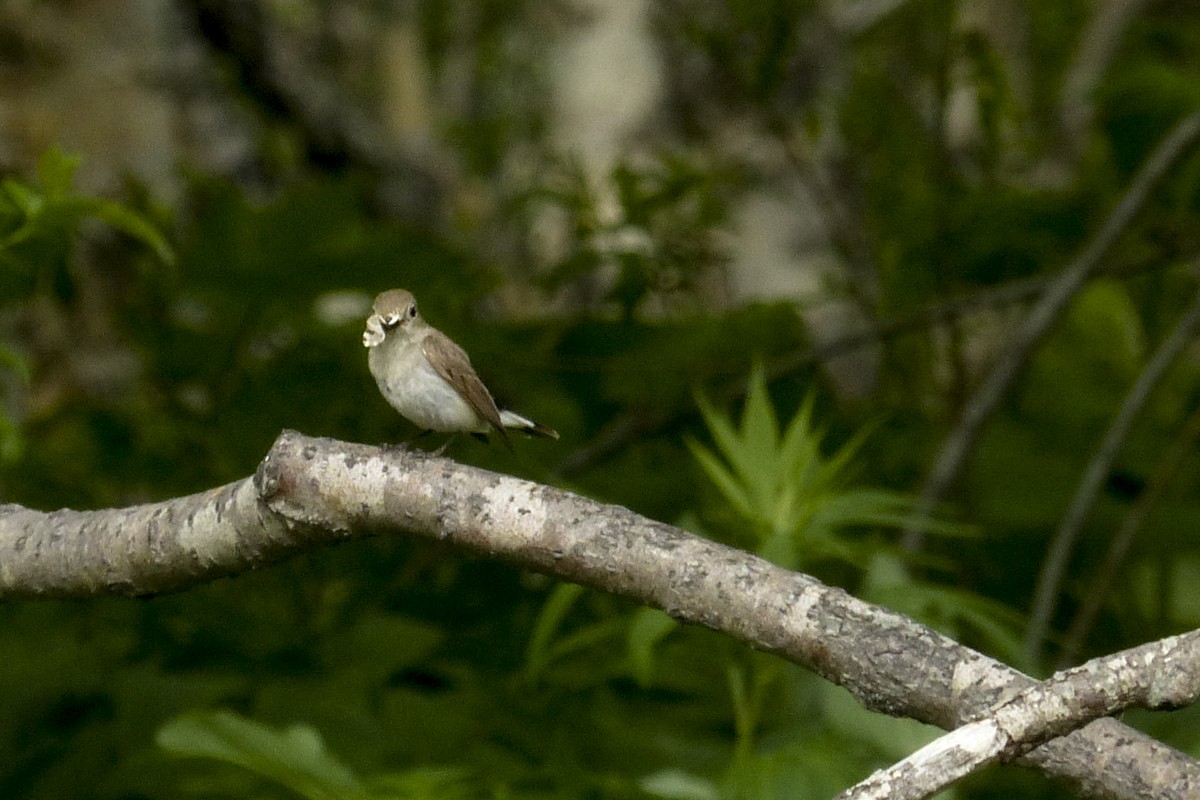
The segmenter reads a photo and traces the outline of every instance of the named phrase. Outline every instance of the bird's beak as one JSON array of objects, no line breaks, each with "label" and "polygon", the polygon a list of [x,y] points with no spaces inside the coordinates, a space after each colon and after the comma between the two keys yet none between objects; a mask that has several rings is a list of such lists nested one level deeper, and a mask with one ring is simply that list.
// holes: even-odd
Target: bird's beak
[{"label": "bird's beak", "polygon": [[376,346],[384,341],[386,335],[382,318],[377,314],[372,314],[367,318],[366,327],[363,334],[363,343],[364,347],[369,348]]}]

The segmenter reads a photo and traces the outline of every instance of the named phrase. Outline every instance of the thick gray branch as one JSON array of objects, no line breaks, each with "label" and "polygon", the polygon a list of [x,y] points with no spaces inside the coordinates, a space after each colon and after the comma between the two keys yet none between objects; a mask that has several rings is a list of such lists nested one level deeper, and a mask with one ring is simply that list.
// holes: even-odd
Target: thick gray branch
[{"label": "thick gray branch", "polygon": [[938,739],[892,767],[882,770],[838,796],[837,800],[922,800],[992,763],[1014,757],[1093,720],[1137,706],[1154,710],[1180,708],[1200,700],[1200,631],[1194,631],[1100,658],[1061,673],[1001,704],[986,718],[971,722]]},{"label": "thick gray branch", "polygon": [[200,581],[241,571],[296,550],[283,519],[265,513],[252,479],[245,479],[213,490],[168,501],[122,509],[86,512],[64,509],[44,514],[14,505],[0,506],[0,599],[31,597],[84,597],[110,595],[144,595],[184,588]]},{"label": "thick gray branch", "polygon": [[[429,456],[283,433],[253,478],[178,500],[120,510],[39,513],[14,506],[0,507],[0,598],[146,594],[176,589],[297,554],[319,541],[399,533],[444,540],[519,566],[616,593],[665,610],[681,621],[703,625],[789,659],[849,689],[868,708],[952,728],[1034,683],[1031,679],[898,614],[861,601],[805,575],[789,572],[753,555],[695,537],[679,529],[560,490]],[[1086,797],[1168,799],[1200,795],[1200,763],[1112,720],[1102,720],[1029,753],[1022,762],[1073,783]]]}]

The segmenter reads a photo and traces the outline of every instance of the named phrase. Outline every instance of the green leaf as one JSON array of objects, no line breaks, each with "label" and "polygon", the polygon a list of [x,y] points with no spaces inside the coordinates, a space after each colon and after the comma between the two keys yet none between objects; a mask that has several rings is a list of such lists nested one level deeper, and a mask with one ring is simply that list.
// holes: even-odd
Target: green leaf
[{"label": "green leaf", "polygon": [[902,527],[909,521],[913,504],[911,496],[885,490],[864,488],[851,490],[830,496],[822,503],[813,516],[829,527],[864,526]]},{"label": "green leaf", "polygon": [[11,203],[14,211],[13,227],[0,238],[0,254],[12,247],[31,237],[37,230],[36,221],[46,205],[45,196],[12,179],[5,179],[0,185],[4,195]]},{"label": "green leaf", "polygon": [[755,725],[756,715],[751,698],[751,692],[747,685],[747,681],[744,668],[739,664],[730,662],[726,666],[726,678],[729,691],[734,719],[734,726],[738,739],[745,743],[753,733]]},{"label": "green leaf", "polygon": [[812,431],[811,420],[815,398],[815,394],[809,393],[805,398],[796,414],[787,426],[780,449],[779,457],[789,473],[794,476],[797,483],[803,485],[809,482],[812,469],[819,464],[821,436]]},{"label": "green leaf", "polygon": [[557,632],[566,616],[584,592],[584,588],[578,584],[562,583],[555,586],[539,613],[526,648],[526,662],[524,670],[525,679],[531,683],[536,682],[545,668],[552,660],[551,646]]},{"label": "green leaf", "polygon": [[281,731],[227,711],[185,713],[160,728],[156,737],[157,745],[175,755],[215,759],[244,768],[286,787],[310,800],[351,800],[367,796],[359,781],[344,764],[326,751],[320,736],[312,727],[298,724]]},{"label": "green leaf", "polygon": [[21,456],[24,451],[24,441],[19,426],[6,414],[0,411],[0,463],[9,464],[16,462]]},{"label": "green leaf", "polygon": [[1080,344],[1090,344],[1099,363],[1110,363],[1121,370],[1121,374],[1134,374],[1142,364],[1147,350],[1146,335],[1141,315],[1126,286],[1115,279],[1102,279],[1090,283],[1081,290],[1067,311],[1068,322],[1078,330]]},{"label": "green leaf", "polygon": [[742,441],[744,445],[745,457],[744,477],[751,483],[769,484],[774,477],[779,445],[778,423],[769,395],[765,374],[761,363],[756,363],[752,370],[749,390],[742,417]]},{"label": "green leaf", "polygon": [[846,480],[855,468],[853,462],[868,438],[876,429],[878,425],[868,423],[861,428],[834,453],[826,462],[826,468],[831,475],[836,475],[839,480]]},{"label": "green leaf", "polygon": [[633,673],[635,678],[641,686],[648,686],[653,682],[656,647],[666,636],[677,628],[679,623],[664,612],[657,609],[643,608],[634,613],[627,634],[627,646]]},{"label": "green leaf", "polygon": [[91,214],[150,248],[163,263],[173,265],[176,261],[175,253],[165,236],[142,215],[114,202],[101,199],[90,200],[89,209]]},{"label": "green leaf", "polygon": [[584,625],[557,639],[545,652],[545,662],[537,665],[537,673],[531,676],[530,681],[540,677],[546,666],[573,654],[585,652],[601,644],[617,638],[625,631],[627,623],[621,617],[610,617],[591,624]]},{"label": "green leaf", "polygon": [[28,218],[36,215],[45,204],[45,199],[43,195],[18,181],[11,178],[7,178],[0,182],[0,189],[16,210]]},{"label": "green leaf", "polygon": [[370,800],[468,800],[483,796],[476,777],[468,770],[460,767],[425,767],[398,773],[390,773],[372,777],[368,780]]},{"label": "green leaf", "polygon": [[648,794],[668,800],[718,800],[720,793],[718,787],[711,781],[681,770],[665,769],[646,776],[639,781],[639,787]]},{"label": "green leaf", "polygon": [[699,464],[721,493],[740,514],[749,519],[757,519],[757,512],[738,478],[728,471],[714,454],[694,440],[688,439],[686,443]]},{"label": "green leaf", "polygon": [[0,345],[0,367],[7,369],[14,373],[22,382],[27,384],[31,378],[31,374],[29,366],[26,360],[9,348]]},{"label": "green leaf", "polygon": [[[799,568],[804,557],[836,558],[862,567],[869,555],[863,543],[851,537],[850,527],[902,528],[912,523],[913,496],[881,489],[848,488],[856,468],[855,460],[874,425],[864,426],[827,459],[821,455],[822,430],[813,427],[814,394],[808,394],[787,426],[780,442],[778,424],[761,367],[756,365],[751,375],[740,429],[735,429],[727,417],[714,409],[701,393],[696,398],[716,444],[716,453],[690,440],[687,444],[694,458],[735,512],[753,524],[752,531],[759,537],[755,549],[760,555],[789,568]],[[919,520],[919,524],[934,534],[961,535],[970,529],[933,520]]]},{"label": "green leaf", "polygon": [[[0,403],[0,463],[11,463],[16,461],[21,455],[23,451],[23,441],[20,427],[17,422],[13,420]],[[6,369],[15,374],[21,382],[27,384],[31,376],[29,366],[25,359],[9,348],[0,345],[0,368]]]},{"label": "green leaf", "polygon": [[64,154],[60,149],[52,148],[42,155],[38,170],[40,186],[30,187],[9,178],[0,183],[0,189],[22,218],[0,240],[0,252],[37,236],[73,238],[79,220],[86,217],[94,217],[123,232],[152,249],[164,263],[173,264],[176,256],[163,234],[142,215],[114,201],[75,193],[73,189],[74,176],[81,160],[78,156]]},{"label": "green leaf", "polygon": [[738,479],[744,479],[753,469],[752,465],[747,461],[745,451],[729,417],[714,408],[703,394],[697,393],[697,401],[702,415],[712,435],[717,448],[733,467]]},{"label": "green leaf", "polygon": [[68,154],[56,146],[49,149],[40,157],[38,165],[38,176],[42,187],[50,198],[54,199],[66,196],[73,190],[74,178],[83,158],[76,154]]}]

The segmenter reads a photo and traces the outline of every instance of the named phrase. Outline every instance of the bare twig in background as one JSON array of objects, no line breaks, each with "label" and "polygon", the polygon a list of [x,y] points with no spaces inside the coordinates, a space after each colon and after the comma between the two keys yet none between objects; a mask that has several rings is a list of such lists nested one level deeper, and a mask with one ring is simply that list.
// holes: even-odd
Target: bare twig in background
[{"label": "bare twig in background", "polygon": [[1105,0],[1095,4],[1093,12],[1082,30],[1070,64],[1063,78],[1058,110],[1059,122],[1066,144],[1077,156],[1082,153],[1094,120],[1097,90],[1121,44],[1124,33],[1148,3],[1148,0]]},{"label": "bare twig in background", "polygon": [[[1085,247],[1049,285],[1020,326],[982,384],[968,401],[956,425],[943,441],[914,511],[913,519],[927,519],[941,502],[961,472],[983,425],[1006,394],[1035,346],[1039,343],[1089,276],[1100,267],[1100,262],[1144,205],[1157,184],[1190,149],[1200,135],[1200,111],[1186,117],[1173,127],[1143,164],[1119,203]],[[923,543],[923,530],[910,527],[901,539],[905,550],[918,551]]]},{"label": "bare twig in background", "polygon": [[1200,330],[1200,293],[1195,299],[1146,365],[1123,400],[1121,406],[1089,463],[1043,561],[1036,586],[1024,644],[1028,664],[1038,663],[1072,550],[1111,469],[1135,422],[1153,391],[1169,367]]},{"label": "bare twig in background", "polygon": [[843,2],[831,4],[830,12],[835,23],[841,28],[852,33],[859,33],[875,24],[907,3],[909,0],[853,0],[849,2]]},{"label": "bare twig in background", "polygon": [[1058,674],[1006,701],[983,718],[970,722],[839,795],[837,800],[920,800],[943,790],[960,779],[998,761],[1012,759],[1034,747],[1092,721],[1134,707],[1159,710],[1180,708],[1200,700],[1200,630],[1103,657]]},{"label": "bare twig in background", "polygon": [[[1044,291],[1050,280],[1046,277],[1036,276],[1010,282],[918,309],[910,313],[879,321],[870,328],[849,334],[819,346],[775,358],[766,365],[768,380],[775,381],[859,348],[873,345],[941,322],[950,321],[979,309],[1002,307],[1026,301]],[[686,414],[694,413],[694,409],[665,412],[627,411],[613,419],[590,441],[569,454],[559,465],[556,475],[568,477],[590,468],[638,438],[662,429]],[[739,376],[739,381],[712,393],[717,400],[728,402],[744,394],[746,384]],[[1099,271],[1122,277],[1160,267]]]},{"label": "bare twig in background", "polygon": [[[618,594],[664,610],[682,622],[705,626],[795,662],[845,687],[868,708],[949,728],[989,710],[1004,698],[1035,685],[1034,680],[905,617],[749,554],[571,493],[422,454],[312,438],[288,431],[281,435],[253,477],[189,497],[125,509],[41,513],[12,505],[0,507],[0,597],[86,597],[176,590],[303,552],[320,543],[387,534],[437,539],[528,569]],[[1028,753],[1021,762],[1072,783],[1085,797],[1169,800],[1200,794],[1200,763],[1113,720],[1101,720]]]},{"label": "bare twig in background", "polygon": [[1080,607],[1076,613],[1062,645],[1058,663],[1060,669],[1073,662],[1082,649],[1100,611],[1107,599],[1132,545],[1148,517],[1195,448],[1200,435],[1200,406],[1190,414],[1159,463],[1136,503],[1123,520],[1121,526],[1111,541],[1103,562],[1097,569],[1092,581],[1081,595]]},{"label": "bare twig in background", "polygon": [[772,132],[792,170],[820,208],[830,242],[839,255],[848,275],[849,293],[859,309],[871,319],[877,318],[880,301],[880,290],[877,266],[861,213],[852,208],[839,190],[837,181],[825,164],[805,151],[798,134],[784,121],[772,125]]}]

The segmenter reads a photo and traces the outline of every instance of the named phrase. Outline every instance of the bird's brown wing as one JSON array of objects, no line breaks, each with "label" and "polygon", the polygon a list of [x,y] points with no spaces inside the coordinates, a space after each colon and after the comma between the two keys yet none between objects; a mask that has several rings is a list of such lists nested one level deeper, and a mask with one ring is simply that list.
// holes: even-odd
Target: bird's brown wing
[{"label": "bird's brown wing", "polygon": [[435,328],[422,342],[423,352],[435,371],[453,387],[468,403],[476,413],[496,430],[507,441],[507,434],[503,427],[497,405],[486,387],[475,372],[465,351]]}]

